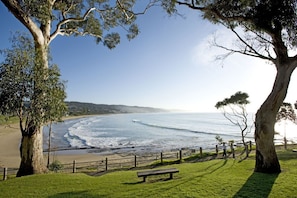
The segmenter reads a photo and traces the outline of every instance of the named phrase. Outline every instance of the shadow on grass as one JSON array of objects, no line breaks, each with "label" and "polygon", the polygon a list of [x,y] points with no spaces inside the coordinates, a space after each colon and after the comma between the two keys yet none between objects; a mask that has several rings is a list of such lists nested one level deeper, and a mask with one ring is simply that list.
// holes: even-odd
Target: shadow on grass
[{"label": "shadow on grass", "polygon": [[[197,177],[202,177],[206,175],[211,174],[220,169],[226,165],[228,160],[226,159],[225,159],[222,164],[222,161],[218,161],[218,162],[211,165],[204,169],[207,172],[203,174],[201,174]],[[151,176],[153,177],[148,177],[148,181],[146,182],[141,181],[133,182],[127,182],[123,184],[128,185],[134,185],[144,183],[152,183],[159,182],[163,181],[164,182],[172,180],[172,179],[164,178],[158,178],[161,176]],[[192,180],[194,178],[192,178],[188,180],[178,184],[176,185],[183,185],[181,184],[186,183]],[[177,173],[173,178],[173,180],[180,179],[180,178]],[[194,179],[196,177],[195,175]]]},{"label": "shadow on grass", "polygon": [[287,149],[289,150],[282,150],[277,152],[277,153],[279,160],[284,160],[282,161],[296,159],[297,157],[297,152],[293,152],[293,150],[291,149]]},{"label": "shadow on grass", "polygon": [[[93,195],[91,194],[87,191],[78,191],[76,192],[69,192],[57,193],[59,194],[49,196],[48,198],[63,198],[67,197],[76,198],[82,197],[80,198],[96,198],[99,196],[97,195]],[[100,195],[100,197],[105,197],[104,195]]]},{"label": "shadow on grass", "polygon": [[270,193],[274,183],[278,176],[278,174],[272,174],[258,173],[254,172],[247,180],[246,182],[241,188],[234,196],[234,198],[239,197],[268,197]]}]

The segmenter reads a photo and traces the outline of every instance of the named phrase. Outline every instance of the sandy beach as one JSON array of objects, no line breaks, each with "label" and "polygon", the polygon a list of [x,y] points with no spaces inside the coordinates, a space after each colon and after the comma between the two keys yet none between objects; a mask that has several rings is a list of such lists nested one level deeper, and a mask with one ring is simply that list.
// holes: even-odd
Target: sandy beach
[{"label": "sandy beach", "polygon": [[[21,133],[18,124],[12,124],[8,125],[0,125],[0,167],[18,168],[20,163],[20,158],[19,147],[21,139]],[[78,162],[82,162],[93,161],[98,160],[104,158],[98,154],[94,153],[89,153],[86,151],[67,151],[65,152],[53,152],[50,157],[50,161],[58,160],[62,163],[71,163],[74,159]],[[45,164],[47,161],[47,153],[44,153]]]}]

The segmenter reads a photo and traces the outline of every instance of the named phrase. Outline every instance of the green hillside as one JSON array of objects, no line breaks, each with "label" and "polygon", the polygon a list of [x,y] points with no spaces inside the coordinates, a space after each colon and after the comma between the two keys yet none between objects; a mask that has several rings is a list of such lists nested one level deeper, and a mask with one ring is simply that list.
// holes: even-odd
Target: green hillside
[{"label": "green hillside", "polygon": [[130,197],[155,197],[159,198],[164,197],[178,197],[182,198],[187,197],[208,197],[251,197],[255,198],[274,197],[278,198],[285,197],[296,197],[297,193],[296,183],[297,167],[297,153],[290,151],[277,151],[283,171],[279,174],[270,174],[254,173],[253,170],[255,161],[253,156],[243,160],[239,158],[235,160],[230,158],[226,160],[224,159],[218,159],[202,162],[197,162],[177,164],[161,167],[163,168],[176,167],[180,172],[175,174],[173,180],[167,180],[165,175],[149,177],[144,184],[141,178],[138,178],[136,174],[138,170],[132,170],[106,173],[100,176],[91,176],[81,173],[70,174],[62,173],[54,173],[42,175],[35,175],[18,178],[11,178],[5,181],[0,181],[0,197],[47,197],[51,198],[84,197],[88,197],[92,198],[99,197],[111,198],[122,197],[132,198]]},{"label": "green hillside", "polygon": [[130,113],[147,113],[160,112],[164,112],[167,110],[162,109],[147,107],[132,106],[120,105],[116,105],[96,104],[91,103],[75,102],[66,102],[66,103],[68,107],[69,115],[73,116],[80,115],[84,115],[105,114],[109,114]]}]

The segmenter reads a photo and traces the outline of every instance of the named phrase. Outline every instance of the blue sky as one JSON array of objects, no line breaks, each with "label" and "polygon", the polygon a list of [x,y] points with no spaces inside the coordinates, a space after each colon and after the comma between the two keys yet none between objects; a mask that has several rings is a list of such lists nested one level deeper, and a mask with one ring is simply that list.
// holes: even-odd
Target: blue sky
[{"label": "blue sky", "polygon": [[[121,42],[115,49],[110,50],[101,45],[97,45],[92,37],[57,37],[51,44],[51,53],[53,57],[53,62],[59,65],[63,79],[67,81],[67,101],[73,101],[88,102],[100,104],[118,104],[144,106],[199,112],[217,112],[214,106],[216,102],[228,97],[238,91],[243,91],[249,93],[251,104],[247,106],[249,111],[256,111],[267,97],[271,90],[275,75],[274,66],[261,60],[240,55],[232,55],[222,63],[214,60],[215,55],[220,55],[222,51],[209,45],[209,42],[215,33],[221,43],[232,43],[232,34],[224,28],[201,19],[198,12],[186,9],[180,7],[180,12],[185,16],[184,18],[176,16],[168,17],[165,12],[157,8],[153,8],[144,15],[138,18],[138,24],[141,32],[138,37],[129,42],[123,34]],[[0,49],[10,48],[9,39],[12,32],[19,30],[27,32],[19,21],[0,3],[0,11],[1,15],[0,22],[1,32]],[[296,101],[297,80],[296,71],[292,77],[286,101],[292,103]]]}]

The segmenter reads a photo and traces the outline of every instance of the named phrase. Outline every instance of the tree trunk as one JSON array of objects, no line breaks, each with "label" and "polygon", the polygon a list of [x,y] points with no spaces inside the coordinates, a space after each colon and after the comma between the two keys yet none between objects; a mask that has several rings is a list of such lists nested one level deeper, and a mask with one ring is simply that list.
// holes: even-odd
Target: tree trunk
[{"label": "tree trunk", "polygon": [[290,80],[291,75],[295,68],[292,63],[283,65],[276,67],[278,68],[276,77],[272,91],[266,100],[262,105],[256,114],[255,127],[256,156],[255,172],[272,173],[277,173],[281,172],[281,168],[278,159],[275,149],[274,140],[274,136],[275,132],[274,128],[276,120],[276,115],[286,96]]},{"label": "tree trunk", "polygon": [[17,177],[26,176],[24,175],[38,174],[47,172],[47,170],[44,163],[43,150],[43,140],[42,127],[40,127],[35,129],[33,134],[29,133],[32,135],[23,134],[22,137],[20,149],[21,161],[19,169],[17,173]]},{"label": "tree trunk", "polygon": [[44,68],[48,68],[47,49],[46,45],[39,44],[35,41],[35,51],[36,55],[35,60],[34,92],[34,96],[32,100],[32,113],[31,111],[32,116],[28,118],[28,124],[23,132],[22,130],[22,139],[20,149],[21,161],[17,177],[34,174],[46,173],[47,169],[45,165],[43,151],[43,127],[40,126],[45,123],[43,123],[44,110],[41,104],[43,100],[46,96],[43,89],[42,85],[43,81],[46,77],[42,71]]},{"label": "tree trunk", "polygon": [[[22,138],[20,150],[21,160],[20,166],[18,171],[17,176],[21,176],[44,172],[48,169],[46,169],[43,157],[43,140],[42,127],[44,120],[41,118],[44,114],[44,109],[42,109],[38,103],[42,102],[44,97],[46,97],[42,88],[38,87],[43,81],[46,77],[35,74],[34,79],[34,84],[37,86],[34,91],[35,97],[34,97],[32,106],[33,106],[31,114],[29,117],[30,120],[26,120],[30,123],[25,129],[21,129],[22,133]],[[51,40],[50,36],[52,21],[51,17],[44,17],[42,21],[35,23],[34,16],[28,15],[25,9],[26,6],[22,6],[19,1],[11,0],[2,0],[2,2],[12,13],[30,32],[34,39],[36,57],[35,55],[35,72],[38,67],[48,68],[48,47]],[[49,13],[52,11],[53,2],[49,3],[51,4],[47,4]]]},{"label": "tree trunk", "polygon": [[262,108],[257,112],[256,116],[255,127],[256,155],[256,159],[255,172],[272,173],[277,173],[281,172],[281,170],[277,155],[275,150],[274,141],[274,134],[275,116],[273,116],[269,109],[266,109]]}]

